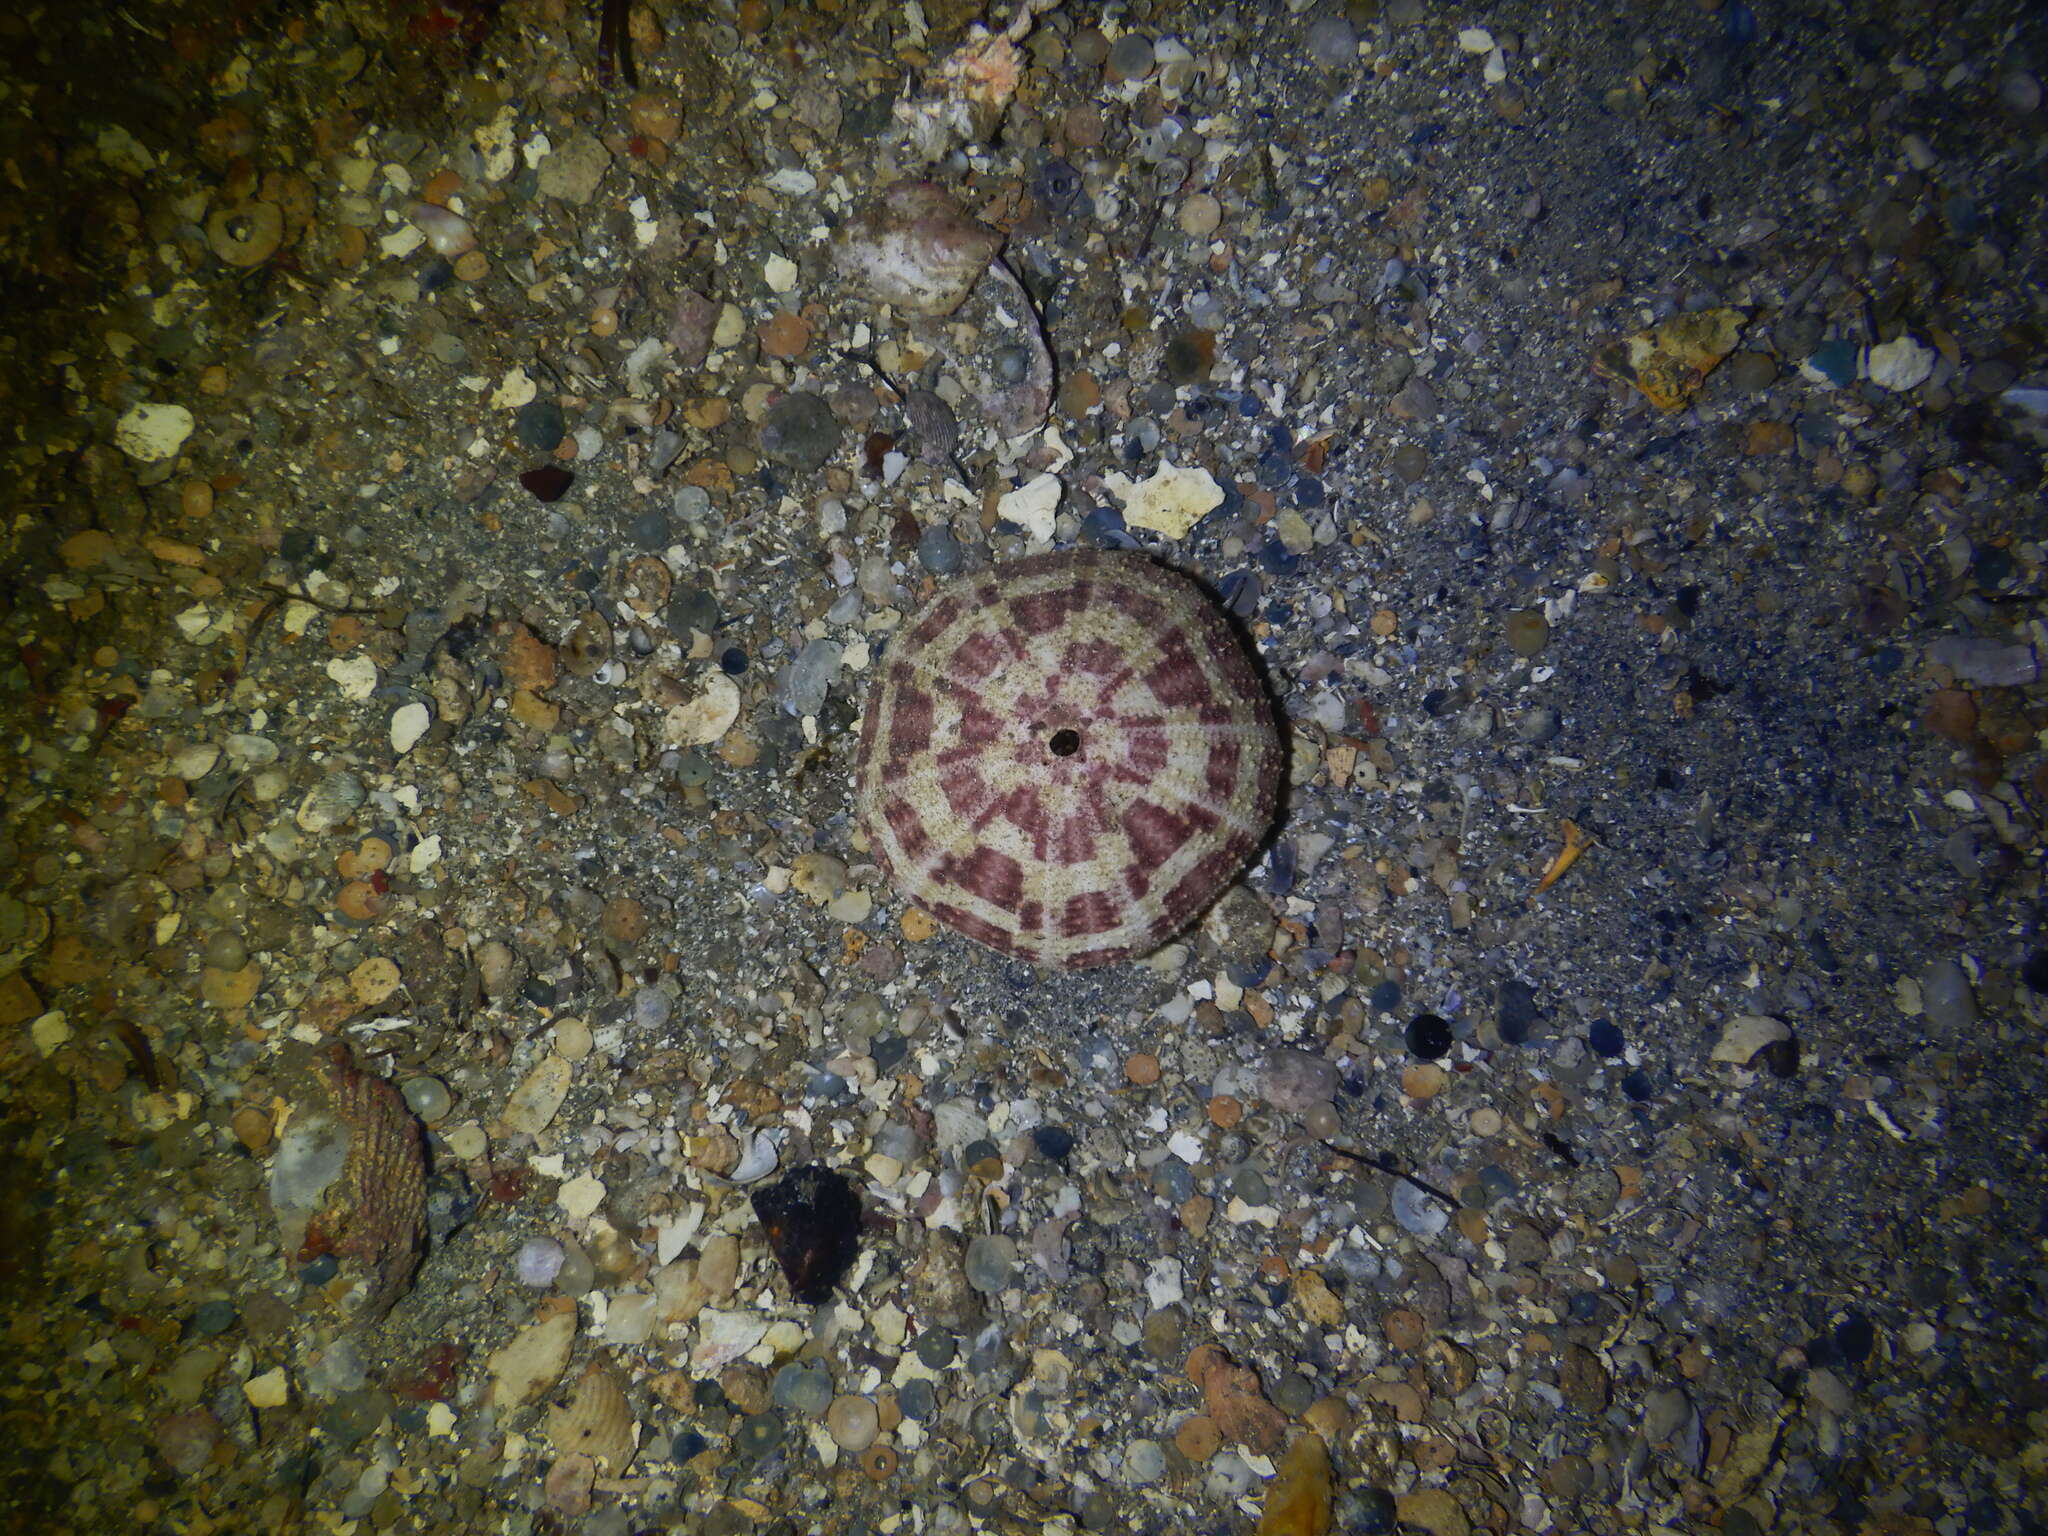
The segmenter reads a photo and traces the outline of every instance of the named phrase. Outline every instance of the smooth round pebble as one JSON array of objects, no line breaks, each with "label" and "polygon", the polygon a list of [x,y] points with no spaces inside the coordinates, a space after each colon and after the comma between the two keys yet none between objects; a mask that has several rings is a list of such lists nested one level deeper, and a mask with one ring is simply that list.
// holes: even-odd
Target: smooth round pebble
[{"label": "smooth round pebble", "polygon": [[970,1240],[966,1251],[964,1265],[967,1281],[976,1290],[989,1295],[1001,1291],[1008,1282],[1016,1262],[1016,1246],[1014,1240],[1002,1235],[983,1235]]},{"label": "smooth round pebble", "polygon": [[760,449],[770,459],[801,471],[814,471],[822,467],[838,449],[842,429],[824,398],[814,393],[798,391],[786,395],[771,407],[760,431]]},{"label": "smooth round pebble", "polygon": [[826,1427],[835,1444],[842,1450],[857,1455],[873,1444],[879,1432],[879,1416],[876,1404],[868,1398],[842,1394],[831,1403],[826,1416]]},{"label": "smooth round pebble", "polygon": [[752,1458],[760,1458],[774,1450],[784,1438],[784,1426],[780,1417],[772,1413],[761,1413],[746,1418],[734,1434],[734,1445],[739,1454]]},{"label": "smooth round pebble", "polygon": [[1421,1060],[1432,1061],[1440,1059],[1450,1051],[1453,1041],[1453,1035],[1450,1024],[1437,1014],[1425,1013],[1416,1016],[1409,1024],[1405,1032],[1405,1044],[1412,1055]]},{"label": "smooth round pebble", "polygon": [[829,1369],[821,1364],[789,1363],[777,1371],[772,1384],[772,1398],[776,1405],[815,1418],[825,1413],[833,1405],[833,1386]]},{"label": "smooth round pebble", "polygon": [[224,1299],[214,1299],[202,1303],[194,1310],[191,1320],[192,1331],[199,1336],[214,1336],[224,1333],[234,1326],[238,1318],[237,1309],[231,1301]]},{"label": "smooth round pebble", "polygon": [[552,400],[537,398],[519,407],[514,416],[514,433],[521,444],[538,452],[549,453],[558,447],[566,433],[566,422],[562,407]]},{"label": "smooth round pebble", "polygon": [[1116,80],[1137,80],[1149,75],[1155,65],[1155,53],[1152,41],[1141,34],[1125,33],[1111,45],[1105,63],[1109,74]]},{"label": "smooth round pebble", "polygon": [[905,1417],[921,1423],[927,1421],[937,1412],[937,1391],[929,1380],[922,1378],[913,1378],[898,1388],[898,1406]]},{"label": "smooth round pebble", "polygon": [[410,1079],[403,1085],[402,1092],[407,1103],[422,1122],[431,1126],[446,1118],[452,1108],[452,1096],[448,1088],[440,1079],[430,1076],[421,1076]]},{"label": "smooth round pebble", "polygon": [[1529,609],[1510,614],[1506,622],[1506,634],[1509,645],[1517,654],[1526,657],[1534,657],[1546,647],[1550,637],[1550,625],[1540,610]]},{"label": "smooth round pebble", "polygon": [[553,1284],[561,1272],[566,1256],[563,1246],[553,1238],[538,1237],[527,1240],[518,1251],[515,1262],[515,1272],[520,1283],[535,1289],[545,1289]]},{"label": "smooth round pebble", "polygon": [[1214,234],[1221,223],[1222,208],[1218,199],[1208,192],[1196,192],[1183,201],[1179,214],[1180,228],[1191,238],[1202,239]]},{"label": "smooth round pebble", "polygon": [[957,573],[964,565],[964,550],[951,528],[942,523],[935,523],[921,532],[917,546],[917,556],[921,565],[933,575],[946,576]]},{"label": "smooth round pebble", "polygon": [[1957,961],[1950,959],[1937,961],[1928,967],[1922,978],[1922,1008],[1929,1020],[1939,1027],[1959,1030],[1975,1024],[1978,1014],[1976,998],[1967,973]]}]

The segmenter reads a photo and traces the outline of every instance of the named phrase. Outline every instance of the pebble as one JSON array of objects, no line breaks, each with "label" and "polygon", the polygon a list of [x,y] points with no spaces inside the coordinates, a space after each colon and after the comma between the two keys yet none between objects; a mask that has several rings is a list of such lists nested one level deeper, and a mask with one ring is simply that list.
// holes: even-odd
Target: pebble
[{"label": "pebble", "polygon": [[733,1436],[734,1448],[737,1454],[756,1461],[774,1451],[784,1438],[785,1427],[780,1415],[765,1412],[755,1414],[743,1420]]},{"label": "pebble", "polygon": [[536,398],[519,407],[514,414],[514,433],[523,446],[541,453],[552,453],[562,442],[567,430],[565,416],[561,406],[552,399]]},{"label": "pebble", "polygon": [[452,1096],[446,1084],[436,1077],[420,1076],[408,1079],[401,1090],[408,1104],[423,1123],[431,1126],[439,1124],[451,1111],[453,1104]]},{"label": "pebble", "polygon": [[1306,50],[1315,64],[1327,70],[1336,70],[1354,64],[1358,57],[1358,31],[1345,15],[1328,15],[1317,18],[1308,28],[1305,40]]},{"label": "pebble", "polygon": [[943,523],[935,523],[923,530],[917,543],[917,557],[921,565],[934,575],[943,577],[955,574],[964,566],[964,550],[951,528]]},{"label": "pebble", "polygon": [[1970,1029],[1978,1019],[1978,1008],[1974,989],[1964,968],[1952,958],[1933,962],[1923,974],[1921,981],[1921,1001],[1923,1010],[1930,1022],[1945,1031],[1960,1032]]},{"label": "pebble", "polygon": [[898,1389],[898,1407],[905,1417],[919,1423],[929,1421],[937,1411],[937,1391],[931,1382],[922,1378],[911,1378]]},{"label": "pebble", "polygon": [[1509,978],[1501,983],[1496,1021],[1500,1038],[1509,1045],[1524,1044],[1539,1025],[1540,1017],[1533,987],[1519,978]]},{"label": "pebble", "polygon": [[1394,1181],[1391,1193],[1391,1209],[1397,1223],[1403,1230],[1419,1236],[1433,1236],[1442,1231],[1449,1221],[1449,1214],[1443,1203],[1408,1180],[1402,1179]]},{"label": "pebble", "polygon": [[667,625],[673,633],[686,638],[693,629],[708,634],[716,630],[721,616],[721,609],[716,595],[701,587],[685,587],[674,593],[665,616]]},{"label": "pebble", "polygon": [[1130,1443],[1125,1450],[1124,1467],[1127,1478],[1133,1484],[1144,1486],[1159,1482],[1165,1476],[1166,1462],[1164,1450],[1157,1442],[1149,1439],[1139,1439]]},{"label": "pebble", "polygon": [[823,467],[837,451],[842,437],[841,426],[823,397],[810,392],[794,392],[785,395],[769,409],[759,434],[761,452],[771,460],[802,472],[813,472]]},{"label": "pebble", "polygon": [[1777,364],[1769,354],[1757,351],[1741,351],[1733,355],[1726,364],[1726,370],[1735,389],[1743,393],[1754,394],[1765,390],[1776,380],[1778,373]]},{"label": "pebble", "polygon": [[1411,1020],[1404,1033],[1406,1047],[1418,1060],[1435,1061],[1448,1054],[1453,1044],[1453,1032],[1449,1023],[1437,1014],[1423,1013]]},{"label": "pebble", "polygon": [[785,713],[795,716],[815,715],[823,708],[828,691],[840,668],[844,653],[837,642],[824,638],[808,641],[778,680],[777,699]]},{"label": "pebble", "polygon": [[1287,1113],[1299,1114],[1335,1098],[1341,1085],[1341,1075],[1335,1063],[1317,1054],[1293,1048],[1279,1048],[1269,1052],[1260,1067],[1259,1092],[1266,1102]]},{"label": "pebble", "polygon": [[211,1413],[201,1407],[168,1417],[159,1422],[154,1433],[155,1446],[160,1457],[173,1472],[188,1477],[199,1473],[207,1466],[221,1438],[221,1426]]},{"label": "pebble", "polygon": [[1016,1243],[1008,1236],[983,1234],[968,1242],[965,1258],[965,1270],[967,1281],[972,1288],[985,1294],[999,1293],[1008,1283],[1016,1265]]},{"label": "pebble", "polygon": [[857,1455],[874,1443],[879,1432],[879,1417],[876,1404],[865,1396],[843,1395],[832,1401],[826,1415],[826,1427],[834,1443],[843,1451]]},{"label": "pebble", "polygon": [[1177,220],[1184,233],[1195,239],[1206,239],[1215,234],[1222,221],[1222,205],[1214,195],[1206,192],[1197,192],[1183,200]]},{"label": "pebble", "polygon": [[1126,32],[1110,46],[1105,62],[1106,71],[1112,80],[1120,81],[1142,80],[1152,72],[1155,62],[1155,50],[1151,39],[1134,32]]},{"label": "pebble", "polygon": [[1506,622],[1506,634],[1509,645],[1521,657],[1534,657],[1546,648],[1550,637],[1550,625],[1541,610],[1526,609],[1510,614]]},{"label": "pebble", "polygon": [[771,1394],[775,1405],[814,1419],[821,1416],[835,1403],[831,1371],[821,1363],[804,1364],[792,1362],[780,1368],[773,1379]]},{"label": "pebble", "polygon": [[566,1252],[561,1243],[549,1237],[535,1237],[525,1241],[516,1253],[514,1271],[520,1283],[534,1289],[546,1289],[553,1285],[565,1266]]}]

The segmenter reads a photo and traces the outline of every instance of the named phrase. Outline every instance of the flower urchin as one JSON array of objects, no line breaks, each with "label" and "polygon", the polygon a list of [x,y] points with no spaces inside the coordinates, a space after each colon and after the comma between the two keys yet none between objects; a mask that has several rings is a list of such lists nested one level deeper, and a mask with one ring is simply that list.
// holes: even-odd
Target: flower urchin
[{"label": "flower urchin", "polygon": [[859,749],[856,809],[874,855],[900,891],[941,921],[991,948],[1041,965],[1080,968],[1145,955],[1197,917],[1244,867],[1274,815],[1282,759],[1271,703],[1238,638],[1195,584],[1138,556],[1077,551],[1030,557],[944,585],[898,632],[871,687]]}]

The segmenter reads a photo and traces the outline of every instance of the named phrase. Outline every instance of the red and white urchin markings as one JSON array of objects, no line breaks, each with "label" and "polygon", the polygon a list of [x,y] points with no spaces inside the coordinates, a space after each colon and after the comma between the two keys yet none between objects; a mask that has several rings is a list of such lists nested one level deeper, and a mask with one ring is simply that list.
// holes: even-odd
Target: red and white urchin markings
[{"label": "red and white urchin markings", "polygon": [[900,891],[941,921],[995,950],[1046,966],[1083,967],[1143,956],[1195,919],[1244,868],[1275,814],[1281,758],[1272,705],[1236,634],[1195,584],[1136,555],[1078,552],[1028,557],[942,586],[890,642],[869,694],[857,765],[857,812],[876,858]]}]

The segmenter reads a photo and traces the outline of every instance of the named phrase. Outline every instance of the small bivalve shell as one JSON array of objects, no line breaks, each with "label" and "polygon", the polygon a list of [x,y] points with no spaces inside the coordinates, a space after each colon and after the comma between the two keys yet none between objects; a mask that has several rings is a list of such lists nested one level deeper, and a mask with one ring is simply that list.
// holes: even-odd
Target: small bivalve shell
[{"label": "small bivalve shell", "polygon": [[839,270],[881,300],[917,316],[944,316],[956,310],[1001,248],[1003,236],[970,217],[944,188],[929,182],[905,180],[894,183],[847,223],[835,247],[834,258]]},{"label": "small bivalve shell", "polygon": [[311,834],[323,834],[345,823],[366,800],[366,790],[358,777],[345,770],[335,770],[328,773],[308,792],[297,811],[296,820],[300,829]]},{"label": "small bivalve shell", "polygon": [[552,1406],[546,1416],[546,1434],[550,1445],[560,1456],[588,1455],[602,1471],[615,1477],[623,1472],[637,1450],[637,1426],[618,1371],[607,1359],[594,1359],[576,1382],[567,1405]]}]

